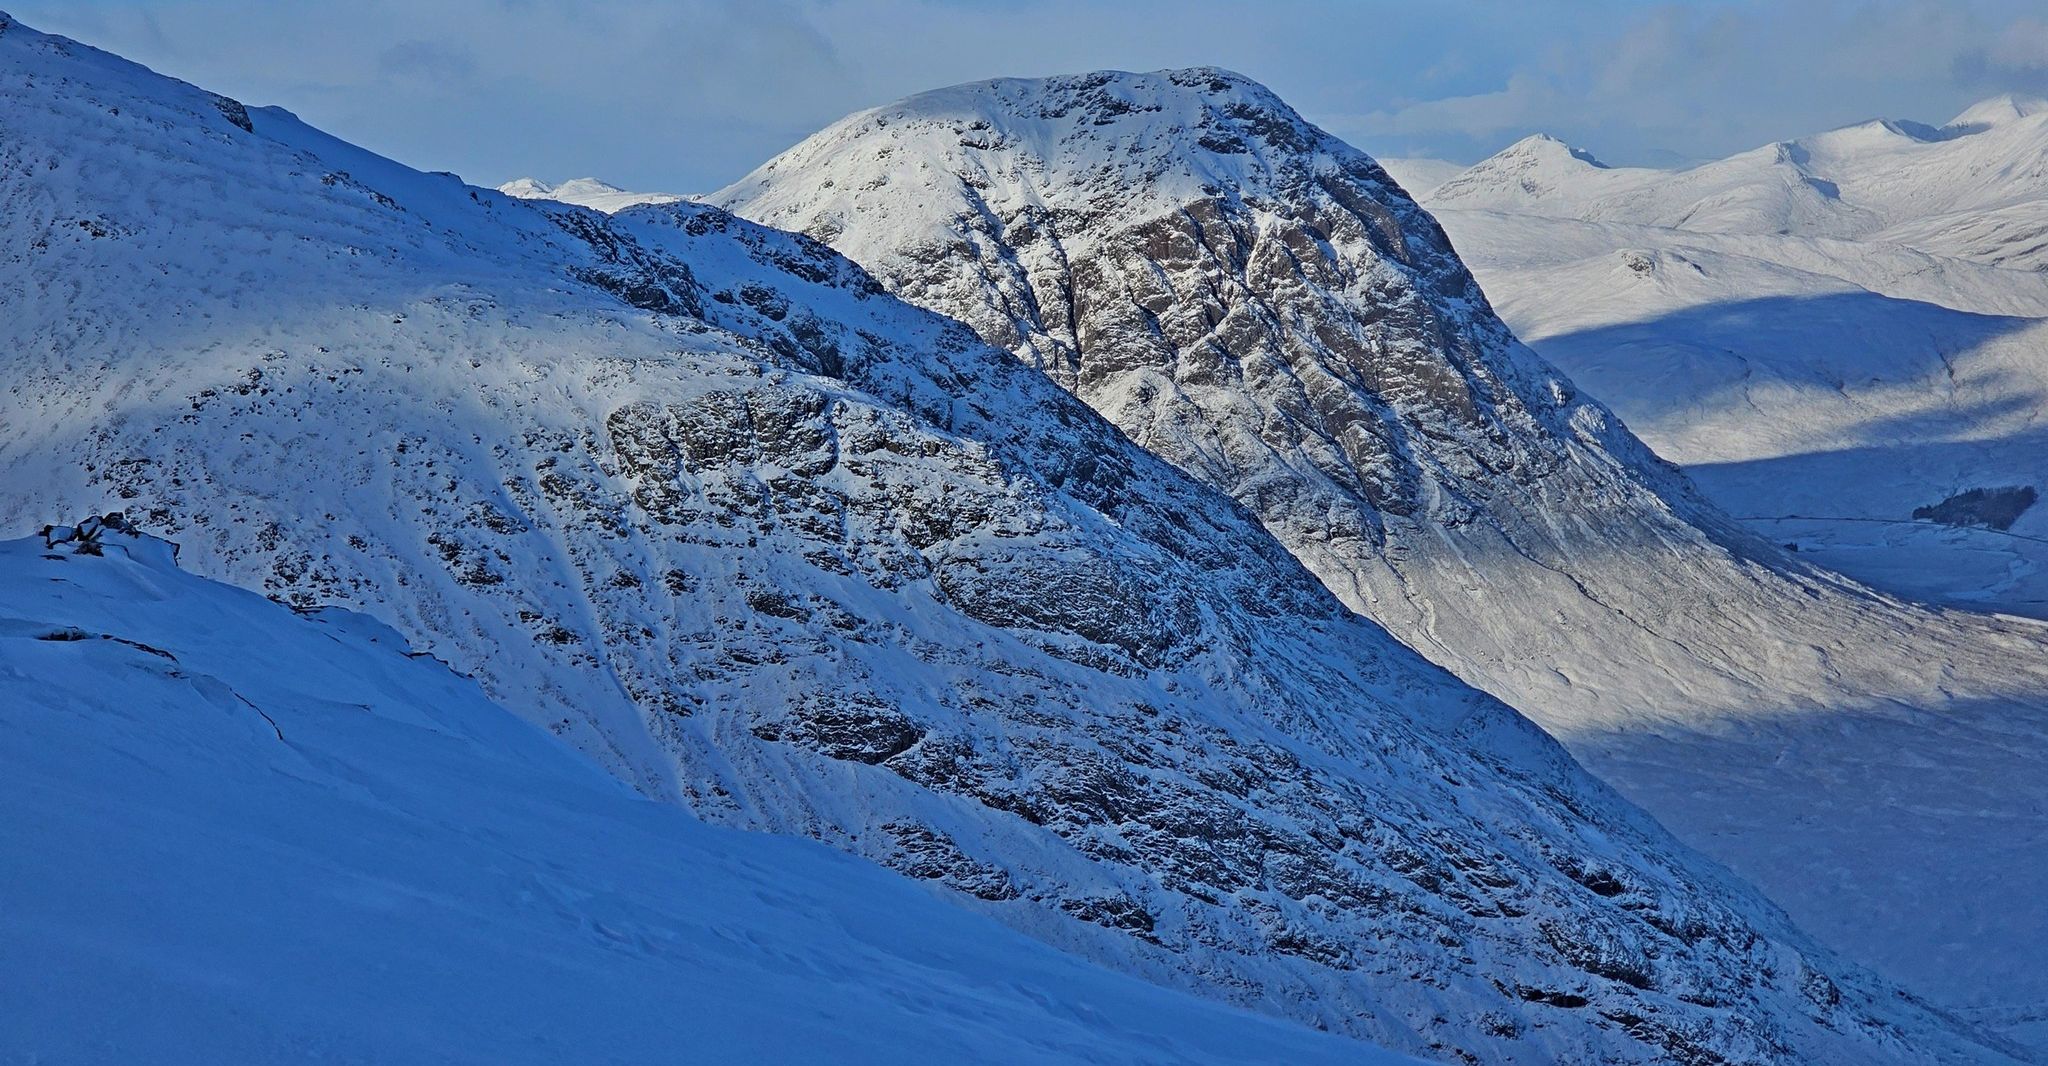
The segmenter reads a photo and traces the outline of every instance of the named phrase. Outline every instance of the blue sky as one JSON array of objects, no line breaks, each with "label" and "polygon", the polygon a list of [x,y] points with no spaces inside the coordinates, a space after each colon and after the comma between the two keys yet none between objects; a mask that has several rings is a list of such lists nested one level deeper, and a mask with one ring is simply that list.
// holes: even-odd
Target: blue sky
[{"label": "blue sky", "polygon": [[1263,80],[1315,122],[1373,153],[1474,160],[1530,132],[1550,132],[1623,164],[1710,157],[1879,115],[1941,122],[1974,100],[2003,91],[2048,95],[2048,8],[2038,0],[1933,0],[1650,3],[1465,0],[1426,3],[1007,0],[364,0],[341,4],[276,0],[0,0],[24,23],[98,45],[252,104],[280,104],[334,133],[422,168],[454,170],[474,182],[595,175],[632,188],[690,191],[712,190],[843,113],[931,87],[987,77],[1219,64]]}]

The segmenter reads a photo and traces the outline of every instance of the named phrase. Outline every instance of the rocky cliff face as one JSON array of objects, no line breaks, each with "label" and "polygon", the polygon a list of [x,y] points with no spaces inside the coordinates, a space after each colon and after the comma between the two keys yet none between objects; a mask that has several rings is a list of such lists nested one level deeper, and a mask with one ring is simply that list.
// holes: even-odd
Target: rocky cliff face
[{"label": "rocky cliff face", "polygon": [[[1367,157],[1306,122],[1265,89],[1229,72],[1198,69],[974,84],[928,93],[841,120],[713,198],[743,215],[830,241],[907,299],[958,318],[1081,396],[1139,443],[1239,501],[1339,597],[1433,659],[1535,718],[1651,811],[1870,958],[1912,960],[1960,937],[1973,944],[1931,988],[1983,983],[1958,1001],[2023,1010],[1993,961],[2032,908],[1971,855],[1995,855],[2038,822],[2038,789],[2004,775],[2014,751],[2048,751],[2048,645],[2037,626],[1903,605],[1801,562],[1735,528],[1603,408],[1517,341],[1497,319],[1437,225]],[[1901,878],[1899,824],[1877,810],[1939,808],[1959,813],[1912,833],[1920,853],[1956,855]],[[1945,931],[1901,953],[1933,899]],[[1985,798],[1957,810],[1947,790],[1982,772]],[[1898,914],[1898,936],[1873,935],[1861,914]],[[1901,743],[1926,755],[1929,772],[1898,765]]]},{"label": "rocky cliff face", "polygon": [[[125,508],[147,528],[192,542],[217,571],[293,602],[346,602],[382,617],[643,789],[721,822],[808,835],[915,876],[1040,938],[1150,979],[1437,1057],[1470,1061],[2000,1061],[2002,1052],[1806,941],[1776,910],[1593,780],[1527,722],[1349,614],[1241,508],[1132,444],[1088,407],[958,324],[907,306],[825,246],[694,204],[637,209],[612,219],[574,207],[521,202],[376,158],[270,109],[245,109],[75,44],[7,24],[0,46],[9,135],[0,145],[0,200],[13,257],[0,265],[7,308],[0,497],[15,515]],[[1413,403],[1463,409],[1464,370],[1416,382]],[[1395,462],[1386,491],[1428,509],[1422,472]],[[1474,405],[1476,428],[1507,417]]]}]

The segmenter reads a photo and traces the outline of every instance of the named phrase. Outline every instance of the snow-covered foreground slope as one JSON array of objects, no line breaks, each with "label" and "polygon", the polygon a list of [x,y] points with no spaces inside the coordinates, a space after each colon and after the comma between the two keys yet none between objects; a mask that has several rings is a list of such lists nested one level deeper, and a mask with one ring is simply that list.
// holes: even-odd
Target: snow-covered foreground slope
[{"label": "snow-covered foreground slope", "polygon": [[517,198],[549,200],[585,207],[609,213],[631,206],[677,202],[685,198],[677,194],[631,192],[594,178],[573,179],[552,185],[532,178],[515,179],[498,187],[500,192]]},{"label": "snow-covered foreground slope", "polygon": [[46,550],[40,537],[0,543],[0,825],[0,959],[10,991],[0,998],[0,1059],[10,1062],[646,1063],[651,1062],[1388,1062],[1395,1056],[1102,970],[948,903],[909,881],[809,842],[713,828],[632,792],[366,617],[332,609],[301,617],[266,598],[179,572],[161,541],[110,534],[102,557]]},{"label": "snow-covered foreground slope", "polygon": [[1069,387],[1142,444],[1237,498],[1343,599],[1431,657],[1533,716],[1688,839],[1754,878],[1828,938],[1948,999],[2013,1022],[2048,997],[2048,928],[2034,887],[2048,830],[2048,777],[2019,770],[2048,758],[2048,632],[2028,623],[1928,610],[1878,595],[1743,531],[1557,370],[1519,343],[1496,316],[1436,224],[1363,155],[1307,123],[1264,89],[1226,71],[1194,70],[968,84],[844,118],[713,198],[754,219],[827,239],[907,299],[955,316]]},{"label": "snow-covered foreground slope", "polygon": [[715,822],[803,834],[951,889],[958,904],[1133,975],[1435,1057],[1501,1062],[2000,1061],[2000,1050],[1812,944],[1777,911],[1584,773],[1547,736],[1347,612],[1242,510],[1131,443],[1083,404],[960,325],[906,305],[822,245],[693,204],[634,208],[617,216],[512,198],[399,166],[322,135],[276,109],[251,109],[11,23],[0,34],[0,222],[5,228],[0,514],[39,515],[123,507],[189,544],[195,564],[297,603],[338,602],[366,610],[467,671],[500,703],[579,746],[650,796],[680,800]]}]

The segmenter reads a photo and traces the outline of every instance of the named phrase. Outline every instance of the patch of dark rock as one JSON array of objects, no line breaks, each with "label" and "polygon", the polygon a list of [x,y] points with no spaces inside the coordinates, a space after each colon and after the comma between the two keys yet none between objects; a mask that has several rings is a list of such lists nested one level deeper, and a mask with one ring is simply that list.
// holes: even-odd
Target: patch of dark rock
[{"label": "patch of dark rock", "polygon": [[923,729],[892,705],[874,695],[857,693],[812,693],[792,703],[781,717],[757,722],[749,731],[763,740],[793,743],[834,759],[876,765],[908,750],[923,738]]},{"label": "patch of dark rock", "polygon": [[895,841],[896,850],[883,864],[912,877],[936,881],[984,900],[999,902],[1018,898],[1020,893],[1004,870],[970,857],[950,838],[927,827],[911,823],[891,822],[880,827]]},{"label": "patch of dark rock", "polygon": [[1805,968],[1801,978],[1801,992],[1817,1006],[1828,1009],[1839,1006],[1842,998],[1839,986],[1825,974]]},{"label": "patch of dark rock", "polygon": [[1628,886],[1606,869],[1588,867],[1575,858],[1567,858],[1553,863],[1558,869],[1580,885],[1600,896],[1610,898],[1621,895],[1628,890]]},{"label": "patch of dark rock", "polygon": [[1155,917],[1133,900],[1119,896],[1063,899],[1059,901],[1060,909],[1073,917],[1095,924],[1136,934],[1150,934],[1155,928]]},{"label": "patch of dark rock", "polygon": [[810,613],[797,598],[781,590],[758,588],[747,591],[745,599],[749,607],[759,613],[782,619],[797,621],[807,621]]},{"label": "patch of dark rock", "polygon": [[1337,941],[1297,929],[1286,929],[1272,936],[1267,945],[1275,953],[1302,958],[1332,969],[1345,970],[1356,968],[1348,949]]},{"label": "patch of dark rock", "polygon": [[2038,492],[2033,486],[2014,486],[1973,488],[1949,497],[1939,503],[1915,508],[1911,518],[1959,527],[1977,526],[2002,531],[2009,529],[2017,519],[2038,500]]},{"label": "patch of dark rock", "polygon": [[774,321],[782,321],[790,312],[790,304],[786,297],[771,288],[748,282],[739,289],[738,296],[740,301],[757,312]]},{"label": "patch of dark rock", "polygon": [[232,124],[246,132],[254,133],[253,124],[244,105],[238,101],[222,96],[214,96],[214,103],[219,112]]},{"label": "patch of dark rock", "polygon": [[1516,991],[1520,998],[1527,1002],[1536,1002],[1558,1007],[1570,1009],[1583,1008],[1591,1002],[1588,998],[1574,993],[1544,989],[1528,986],[1519,986]]}]

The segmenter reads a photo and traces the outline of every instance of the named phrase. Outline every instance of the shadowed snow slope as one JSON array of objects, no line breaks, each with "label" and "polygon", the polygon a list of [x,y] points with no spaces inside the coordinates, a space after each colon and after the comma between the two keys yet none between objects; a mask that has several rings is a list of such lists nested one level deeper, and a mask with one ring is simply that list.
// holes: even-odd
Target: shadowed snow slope
[{"label": "shadowed snow slope", "polygon": [[580,746],[649,795],[680,800],[715,822],[805,834],[942,886],[960,904],[1127,973],[1430,1056],[1506,1063],[1999,1061],[2001,1051],[1806,940],[1779,912],[1581,771],[1547,736],[1348,612],[1242,509],[1135,446],[1082,403],[959,324],[902,303],[827,247],[696,204],[633,208],[616,216],[474,189],[371,156],[270,109],[249,109],[84,47],[9,24],[0,34],[0,138],[1,320],[0,514],[106,511],[108,499],[187,542],[198,564],[293,602],[333,601],[369,611],[476,676],[489,696]]},{"label": "shadowed snow slope", "polygon": [[[1143,445],[1238,499],[1348,604],[1428,655],[1536,718],[1690,840],[1760,881],[1804,922],[1956,1003],[2004,1010],[2048,996],[2048,979],[2033,962],[2048,945],[2031,874],[2007,879],[1989,857],[2012,839],[2042,839],[2048,789],[2041,774],[1987,787],[1987,808],[1915,828],[1933,843],[1974,835],[1988,858],[1897,876],[1882,857],[1898,831],[1890,807],[1937,808],[1947,799],[1941,772],[1886,778],[1898,735],[1854,728],[1865,719],[1908,721],[1922,758],[1954,775],[2048,754],[2048,639],[2032,624],[1921,609],[1866,590],[1742,530],[1499,322],[1437,225],[1367,157],[1306,122],[1265,89],[1223,70],[1191,70],[978,83],[928,93],[843,119],[713,197],[745,216],[828,240],[906,299],[959,318],[1077,393]],[[1809,776],[1767,772],[1815,724],[1846,730]],[[1876,925],[1866,914],[1955,905],[1998,922]],[[1555,141],[1519,146],[1545,168],[1615,174]],[[1831,774],[1879,783],[1866,814],[1843,810],[1826,783]],[[1734,813],[1755,801],[1781,813],[1783,824],[1761,824]],[[1965,936],[1968,948],[1937,953],[1935,936]],[[1769,211],[1805,210],[1798,195]]]},{"label": "shadowed snow slope", "polygon": [[0,543],[0,848],[7,912],[0,939],[10,990],[0,1001],[0,1058],[10,1062],[646,1063],[651,1062],[1395,1062],[1397,1057],[1099,969],[943,901],[915,884],[812,843],[707,827],[672,806],[646,801],[430,659],[409,656],[399,635],[362,616],[331,609],[300,617],[263,597],[178,572],[166,543],[109,533],[102,557],[46,551],[40,538]]}]

